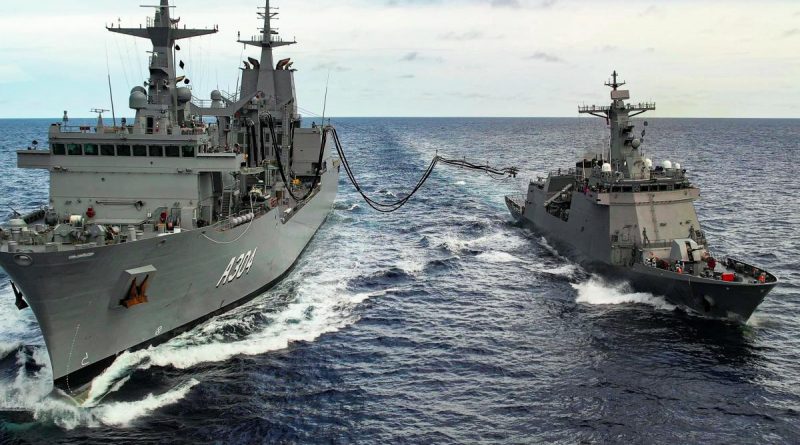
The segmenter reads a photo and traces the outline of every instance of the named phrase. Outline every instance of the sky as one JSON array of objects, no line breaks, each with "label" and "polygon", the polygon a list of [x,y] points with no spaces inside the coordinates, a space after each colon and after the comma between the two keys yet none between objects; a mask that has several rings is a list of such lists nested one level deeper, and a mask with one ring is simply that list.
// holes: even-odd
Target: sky
[{"label": "sky", "polygon": [[[454,116],[547,117],[576,116],[578,104],[606,105],[610,98],[604,83],[615,69],[628,84],[633,101],[655,101],[658,107],[651,117],[800,117],[800,1],[626,0],[271,0],[280,12],[277,26],[284,39],[296,38],[299,44],[276,49],[276,58],[291,57],[294,62],[298,101],[307,114],[321,113],[328,83],[327,114],[331,116]],[[60,117],[65,109],[73,117],[92,117],[91,108],[111,108],[106,77],[110,74],[117,116],[134,114],[127,106],[130,89],[146,80],[149,41],[106,32],[108,23],[137,28],[153,10],[139,4],[156,4],[157,0],[83,0],[79,2],[40,0],[36,2],[16,2],[0,18],[0,117]],[[254,12],[265,0],[172,0],[182,25],[201,28],[219,26],[218,34],[181,41],[181,54],[196,97],[207,99],[212,89],[234,90],[242,61],[259,50],[235,43],[237,34],[254,35],[260,23]]]}]

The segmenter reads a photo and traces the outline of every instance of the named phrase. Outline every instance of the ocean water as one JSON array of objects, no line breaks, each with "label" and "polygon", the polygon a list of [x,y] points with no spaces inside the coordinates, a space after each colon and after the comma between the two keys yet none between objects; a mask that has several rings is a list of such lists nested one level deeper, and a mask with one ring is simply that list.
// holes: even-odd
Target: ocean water
[{"label": "ocean water", "polygon": [[[513,224],[504,206],[503,195],[523,193],[528,180],[552,168],[573,166],[575,157],[606,145],[606,127],[601,119],[365,119],[334,119],[358,179],[372,195],[389,199],[407,192],[435,153],[521,169],[519,178],[502,180],[440,165],[414,200],[397,213],[385,215],[369,210],[343,176],[335,208],[289,276],[280,285],[244,306],[201,325],[159,347],[121,356],[96,382],[97,391],[84,406],[75,407],[48,396],[51,388],[47,354],[31,311],[16,311],[6,277],[0,274],[0,408],[24,407],[34,412],[34,423],[3,417],[0,439],[13,443],[326,443],[795,443],[800,442],[800,233],[800,207],[796,168],[800,163],[800,120],[649,119],[644,149],[650,158],[680,162],[703,192],[697,211],[715,251],[744,257],[773,271],[782,280],[746,325],[710,320],[682,313],[657,295],[632,292],[625,282],[612,282],[589,273],[554,249],[540,235]],[[48,120],[0,120],[0,204],[24,211],[47,202],[47,172],[16,170],[14,150],[45,139]],[[0,217],[11,216],[6,206]]]}]

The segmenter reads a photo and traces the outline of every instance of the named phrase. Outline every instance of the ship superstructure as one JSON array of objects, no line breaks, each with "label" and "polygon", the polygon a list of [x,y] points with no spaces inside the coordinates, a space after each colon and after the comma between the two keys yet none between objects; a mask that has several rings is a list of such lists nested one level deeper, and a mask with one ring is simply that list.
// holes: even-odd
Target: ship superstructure
[{"label": "ship superstructure", "polygon": [[580,106],[578,112],[604,118],[609,128],[610,136],[608,148],[584,157],[573,168],[554,170],[547,177],[531,181],[525,198],[506,197],[507,206],[514,216],[558,243],[591,268],[614,276],[628,279],[637,289],[663,295],[676,304],[708,316],[746,320],[777,282],[777,278],[762,268],[731,258],[717,260],[712,253],[695,211],[694,202],[700,195],[700,190],[692,184],[681,165],[667,160],[656,166],[641,153],[645,129],[637,136],[631,117],[655,109],[655,103],[625,103],[630,97],[629,91],[619,89],[622,85],[615,71],[607,84],[611,89],[611,104],[607,106]]},{"label": "ship superstructure", "polygon": [[159,343],[212,316],[240,305],[280,280],[286,274],[329,213],[337,191],[339,159],[332,157],[330,126],[303,127],[297,104],[291,59],[273,60],[273,49],[296,42],[282,40],[271,24],[277,14],[268,1],[259,13],[264,25],[259,35],[238,42],[260,50],[260,56],[243,62],[239,90],[231,94],[212,90],[209,100],[197,100],[188,78],[176,75],[176,66],[182,67],[179,41],[217,32],[217,28],[188,29],[172,16],[168,0],[162,0],[144,26],[135,28],[107,27],[112,32],[150,40],[149,75],[143,86],[133,87],[128,103],[135,112],[134,121],[104,126],[102,116],[95,127],[70,125],[66,111],[62,122],[50,126],[48,148],[18,151],[18,167],[44,169],[50,171],[50,199],[47,207],[9,221],[3,229],[0,264],[9,273],[20,310],[30,305],[41,327],[50,358],[56,386],[73,395],[84,391],[88,382],[124,351]]}]

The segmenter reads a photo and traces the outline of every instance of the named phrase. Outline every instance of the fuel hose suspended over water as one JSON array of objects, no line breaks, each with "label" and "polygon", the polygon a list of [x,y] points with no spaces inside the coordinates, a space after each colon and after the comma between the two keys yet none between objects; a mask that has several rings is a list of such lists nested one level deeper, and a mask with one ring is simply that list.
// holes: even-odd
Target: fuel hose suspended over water
[{"label": "fuel hose suspended over water", "polygon": [[[430,176],[437,165],[440,163],[475,171],[484,172],[496,179],[515,177],[519,170],[515,167],[496,168],[488,165],[481,165],[469,162],[463,159],[451,159],[435,155],[424,172],[411,191],[402,198],[391,202],[381,202],[370,198],[362,188],[355,176],[350,165],[335,127],[323,127],[319,159],[314,179],[311,188],[305,196],[298,198],[287,188],[290,194],[295,200],[300,201],[307,199],[313,191],[319,181],[321,173],[321,165],[328,134],[331,134],[342,165],[350,181],[367,204],[375,210],[384,213],[390,213],[398,210],[406,204],[421,188]],[[276,141],[273,116],[267,115],[267,121],[276,158],[282,179],[287,184],[281,159],[280,149]]]},{"label": "fuel hose suspended over water", "polygon": [[332,133],[337,151],[345,171],[349,179],[355,188],[366,202],[374,209],[380,212],[387,213],[393,212],[399,209],[409,201],[414,194],[418,192],[430,176],[438,163],[450,165],[467,169],[484,172],[497,178],[515,177],[518,171],[516,167],[496,168],[486,165],[480,165],[457,159],[449,159],[438,155],[434,156],[425,171],[411,191],[402,198],[392,202],[379,202],[369,197],[363,190],[357,180],[351,168],[336,130],[332,128]]}]

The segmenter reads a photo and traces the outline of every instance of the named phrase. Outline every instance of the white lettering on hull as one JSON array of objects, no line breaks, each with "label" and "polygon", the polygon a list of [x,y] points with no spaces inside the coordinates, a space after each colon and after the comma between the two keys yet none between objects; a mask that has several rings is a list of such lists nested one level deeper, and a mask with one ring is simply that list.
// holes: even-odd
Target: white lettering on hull
[{"label": "white lettering on hull", "polygon": [[253,264],[257,249],[256,248],[231,259],[217,283],[216,287],[232,282],[235,279],[241,278],[241,276],[248,273]]}]

